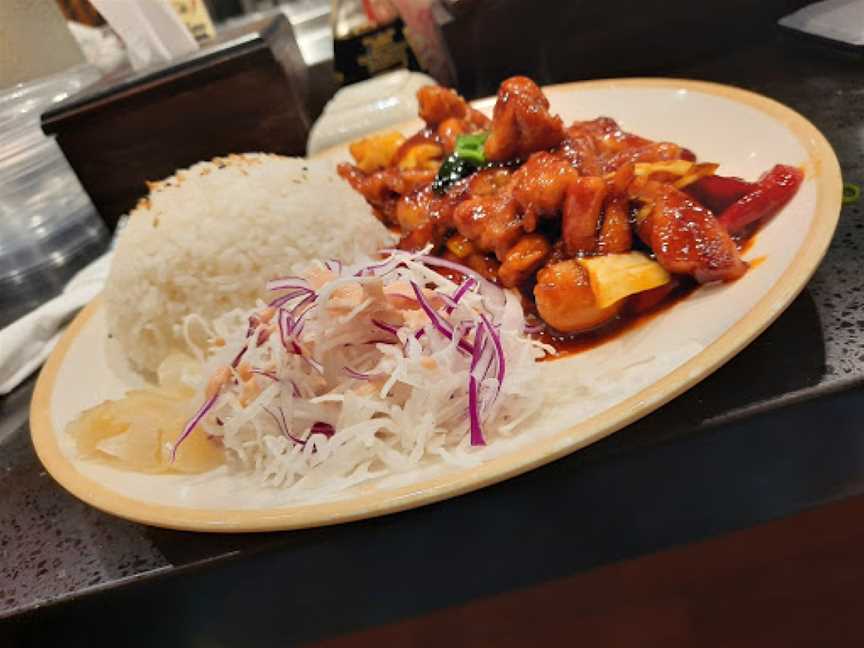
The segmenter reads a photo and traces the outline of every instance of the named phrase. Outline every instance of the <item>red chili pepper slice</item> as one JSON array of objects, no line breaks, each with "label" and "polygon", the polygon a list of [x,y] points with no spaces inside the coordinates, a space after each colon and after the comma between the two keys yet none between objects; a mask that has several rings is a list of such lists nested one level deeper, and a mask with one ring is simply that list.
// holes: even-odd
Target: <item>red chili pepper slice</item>
[{"label": "red chili pepper slice", "polygon": [[718,220],[727,230],[732,235],[752,223],[773,216],[789,202],[795,194],[803,181],[803,173],[801,169],[784,165],[777,165],[769,171],[763,175],[752,190],[742,196],[735,202],[720,213]]},{"label": "red chili pepper slice", "polygon": [[721,213],[746,194],[754,190],[757,185],[735,177],[728,177],[712,175],[703,177],[687,187],[685,191],[716,215]]}]

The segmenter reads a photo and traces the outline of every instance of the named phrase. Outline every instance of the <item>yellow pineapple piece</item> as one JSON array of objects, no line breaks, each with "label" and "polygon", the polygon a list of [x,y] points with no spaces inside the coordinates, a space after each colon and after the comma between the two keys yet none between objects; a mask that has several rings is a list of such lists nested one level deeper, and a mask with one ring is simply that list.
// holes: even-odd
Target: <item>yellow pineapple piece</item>
[{"label": "yellow pineapple piece", "polygon": [[587,271],[592,289],[595,295],[597,308],[604,308],[632,294],[652,289],[670,282],[670,275],[661,265],[641,252],[634,251],[623,254],[615,254],[577,259],[578,263]]},{"label": "yellow pineapple piece", "polygon": [[634,171],[636,176],[649,176],[655,173],[667,173],[678,176],[684,176],[690,172],[696,163],[681,159],[674,160],[644,163],[636,163]]},{"label": "yellow pineapple piece", "polygon": [[405,140],[404,136],[396,130],[371,136],[355,141],[349,146],[349,150],[358,168],[367,173],[389,166],[394,155]]},{"label": "yellow pineapple piece", "polygon": [[705,176],[714,175],[719,165],[714,163],[701,163],[693,166],[687,173],[687,174],[678,179],[673,185],[677,188],[683,188]]},{"label": "yellow pineapple piece", "polygon": [[435,170],[439,167],[443,154],[443,150],[439,145],[428,143],[421,143],[411,147],[400,160],[398,165],[401,170],[407,169],[422,168]]}]

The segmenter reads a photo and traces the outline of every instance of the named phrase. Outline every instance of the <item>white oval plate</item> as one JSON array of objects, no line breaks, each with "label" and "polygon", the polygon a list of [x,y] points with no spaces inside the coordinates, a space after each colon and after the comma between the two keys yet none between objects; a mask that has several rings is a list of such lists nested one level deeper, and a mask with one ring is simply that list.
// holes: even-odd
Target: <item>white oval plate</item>
[{"label": "white oval plate", "polygon": [[[408,509],[477,489],[542,465],[608,435],[659,407],[714,371],[762,332],[804,287],[826,251],[839,217],[842,184],[838,163],[830,145],[813,125],[790,109],[767,98],[735,88],[699,82],[659,79],[635,79],[582,82],[546,88],[552,106],[567,122],[604,115],[616,118],[625,129],[653,139],[673,141],[694,150],[701,159],[721,163],[720,173],[754,179],[777,162],[804,166],[807,178],[794,200],[761,231],[746,257],[765,259],[737,283],[704,287],[649,322],[582,354],[544,364],[543,385],[550,401],[542,417],[524,426],[513,440],[497,441],[485,450],[482,463],[469,469],[437,467],[400,475],[335,496],[298,499],[278,490],[261,488],[246,477],[227,474],[224,468],[203,476],[144,475],[77,459],[64,427],[85,408],[121,395],[132,384],[109,367],[103,306],[98,298],[75,319],[39,376],[31,407],[32,438],[38,454],[49,473],[74,495],[100,509],[139,522],[173,528],[206,531],[266,531],[332,524]],[[326,153],[348,159],[345,148]],[[477,102],[482,109],[490,109],[493,99]]]}]

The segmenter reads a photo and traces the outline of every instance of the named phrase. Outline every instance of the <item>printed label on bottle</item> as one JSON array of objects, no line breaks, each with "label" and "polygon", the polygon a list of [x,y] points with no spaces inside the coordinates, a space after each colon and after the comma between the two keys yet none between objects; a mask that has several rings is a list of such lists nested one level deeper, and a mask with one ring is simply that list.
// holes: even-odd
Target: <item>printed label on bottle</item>
[{"label": "printed label on bottle", "polygon": [[416,59],[405,38],[404,24],[400,18],[390,23],[343,39],[334,40],[334,65],[339,82],[344,85],[367,79],[382,72],[402,68],[420,70]]}]

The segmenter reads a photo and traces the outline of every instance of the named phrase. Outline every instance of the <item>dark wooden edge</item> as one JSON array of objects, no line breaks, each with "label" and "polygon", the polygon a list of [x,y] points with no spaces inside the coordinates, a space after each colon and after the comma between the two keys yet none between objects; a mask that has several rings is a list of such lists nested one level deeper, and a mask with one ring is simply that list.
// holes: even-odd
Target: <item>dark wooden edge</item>
[{"label": "dark wooden edge", "polygon": [[641,558],[601,567],[572,577],[438,611],[426,615],[315,643],[322,648],[353,648],[363,646],[433,647],[462,645],[519,646],[531,645],[634,646],[779,646],[806,645],[833,646],[860,645],[864,634],[859,622],[864,610],[864,496],[858,496],[745,530]]},{"label": "dark wooden edge", "polygon": [[263,29],[259,32],[246,35],[192,54],[187,57],[163,66],[147,70],[114,84],[98,86],[93,90],[77,94],[42,115],[42,130],[49,135],[58,133],[58,125],[65,120],[83,113],[103,108],[127,97],[190,75],[209,66],[214,60],[221,59],[228,61],[242,57],[248,52],[267,45],[266,40],[281,27],[281,23],[289,21],[285,15],[279,14]]}]

